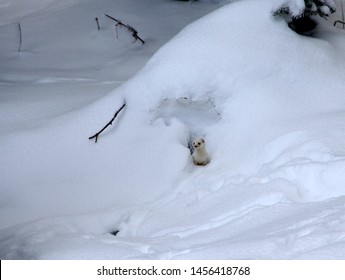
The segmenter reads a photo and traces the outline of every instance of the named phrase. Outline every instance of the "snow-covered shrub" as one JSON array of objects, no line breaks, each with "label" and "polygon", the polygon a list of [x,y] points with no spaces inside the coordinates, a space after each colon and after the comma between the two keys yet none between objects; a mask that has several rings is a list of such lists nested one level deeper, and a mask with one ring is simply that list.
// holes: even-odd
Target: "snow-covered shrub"
[{"label": "snow-covered shrub", "polygon": [[317,15],[325,18],[336,11],[336,6],[333,0],[275,0],[275,2],[271,13],[275,16],[280,16],[284,18],[288,23],[289,27],[295,31],[300,34],[309,35],[312,30],[316,27],[316,23],[311,17]]}]

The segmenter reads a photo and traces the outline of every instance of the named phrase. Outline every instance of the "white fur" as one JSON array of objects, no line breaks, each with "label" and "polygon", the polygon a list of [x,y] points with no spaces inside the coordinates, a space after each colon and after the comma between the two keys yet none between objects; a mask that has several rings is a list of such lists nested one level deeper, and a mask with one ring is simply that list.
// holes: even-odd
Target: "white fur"
[{"label": "white fur", "polygon": [[194,150],[192,154],[193,161],[195,165],[206,165],[210,162],[210,158],[207,152],[206,151],[205,143],[204,139],[200,138],[196,138],[192,143]]}]

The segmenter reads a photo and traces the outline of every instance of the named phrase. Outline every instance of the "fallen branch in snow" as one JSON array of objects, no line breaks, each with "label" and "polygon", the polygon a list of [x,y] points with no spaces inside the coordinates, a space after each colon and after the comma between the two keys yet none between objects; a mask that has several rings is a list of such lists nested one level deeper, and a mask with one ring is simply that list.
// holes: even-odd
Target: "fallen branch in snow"
[{"label": "fallen branch in snow", "polygon": [[[125,27],[132,35],[135,40],[134,42],[138,41],[137,40],[141,41],[142,44],[145,44],[145,41],[141,38],[139,36],[137,30],[136,30],[131,26],[127,24],[122,23],[120,20],[118,20],[111,16],[107,14],[105,14],[105,16],[111,19],[116,22],[116,23],[115,27],[117,28],[118,26],[123,27]],[[116,30],[117,32],[117,29]]]},{"label": "fallen branch in snow", "polygon": [[97,143],[98,137],[110,124],[111,126],[113,122],[117,116],[123,109],[126,105],[126,103],[124,103],[116,112],[113,117],[100,131],[93,135],[94,136],[89,137],[89,140],[93,139],[94,137],[95,139],[95,143]]}]

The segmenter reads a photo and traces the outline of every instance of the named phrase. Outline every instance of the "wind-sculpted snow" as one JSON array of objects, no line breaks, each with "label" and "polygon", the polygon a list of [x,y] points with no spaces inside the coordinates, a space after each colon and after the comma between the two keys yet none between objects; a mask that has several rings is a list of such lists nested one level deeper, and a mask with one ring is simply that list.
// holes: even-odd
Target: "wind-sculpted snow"
[{"label": "wind-sculpted snow", "polygon": [[[345,143],[345,80],[345,35],[322,19],[313,38],[298,35],[289,29],[284,20],[274,19],[271,14],[272,0],[244,0],[231,3],[189,25],[156,53],[139,72],[108,95],[86,106],[66,112],[55,118],[50,118],[31,129],[15,130],[1,135],[0,150],[7,164],[1,167],[1,202],[0,258],[6,259],[201,259],[343,259],[345,244]],[[205,137],[211,161],[207,166],[193,166],[188,143],[193,136]],[[126,106],[113,123],[99,138],[97,144],[88,141],[88,136],[103,127],[125,100]],[[35,80],[36,85],[48,87],[71,83],[70,79],[62,80],[50,74]],[[93,80],[77,79],[77,83],[93,84]]]}]

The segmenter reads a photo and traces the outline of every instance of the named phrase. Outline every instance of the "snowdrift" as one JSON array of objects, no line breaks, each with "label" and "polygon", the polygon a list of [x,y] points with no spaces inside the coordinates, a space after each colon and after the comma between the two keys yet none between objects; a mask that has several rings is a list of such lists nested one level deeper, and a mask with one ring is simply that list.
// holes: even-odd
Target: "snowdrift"
[{"label": "snowdrift", "polygon": [[[4,164],[1,168],[1,206],[0,257],[26,259],[282,259],[305,258],[340,259],[345,257],[345,143],[345,81],[345,39],[344,34],[321,19],[314,37],[303,37],[292,32],[283,20],[273,18],[271,14],[272,0],[245,0],[232,3],[191,24],[158,51],[139,73],[105,97],[87,106],[50,120],[35,128],[2,135],[0,149]],[[212,162],[204,168],[192,165],[188,143],[196,135],[205,137]],[[112,126],[101,135],[96,145],[87,138],[104,125],[123,102],[127,104]],[[112,231],[119,231],[115,237]]]}]

